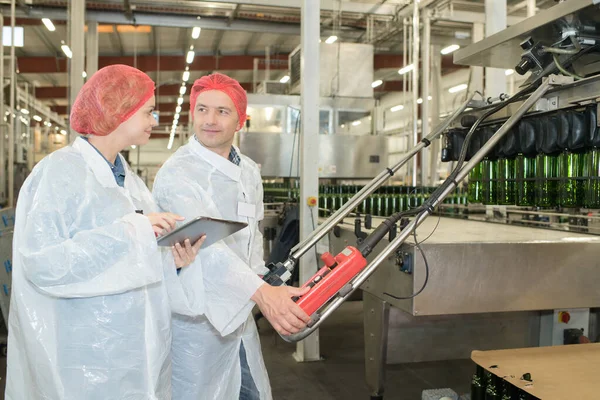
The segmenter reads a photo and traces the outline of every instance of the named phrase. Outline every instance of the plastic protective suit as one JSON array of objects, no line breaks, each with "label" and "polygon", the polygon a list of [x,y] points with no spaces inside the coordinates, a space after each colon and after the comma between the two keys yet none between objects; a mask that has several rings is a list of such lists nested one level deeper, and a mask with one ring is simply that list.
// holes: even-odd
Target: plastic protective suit
[{"label": "plastic protective suit", "polygon": [[21,190],[17,207],[13,253],[14,265],[9,327],[6,400],[126,400],[171,399],[170,322],[171,317],[167,290],[163,278],[177,278],[171,256],[158,250],[150,220],[134,211],[155,212],[155,204],[146,186],[129,168],[122,157],[126,170],[124,188],[118,186],[108,164],[91,145],[79,137],[73,144],[49,155],[35,167]]},{"label": "plastic protective suit", "polygon": [[263,217],[263,191],[259,169],[255,163],[242,154],[240,167],[205,148],[192,137],[187,145],[183,146],[166,162],[157,175],[152,193],[160,208],[174,212],[189,219],[199,216],[205,216],[247,222],[250,226],[221,241],[200,250],[196,259],[189,267],[182,269],[179,279],[188,302],[186,308],[177,310],[173,317],[173,400],[230,400],[239,398],[241,380],[239,346],[243,342],[252,377],[262,399],[271,399],[271,391],[261,352],[259,337],[251,312],[254,305],[250,298],[264,282],[258,275],[268,271],[264,264],[262,236],[257,225]]}]

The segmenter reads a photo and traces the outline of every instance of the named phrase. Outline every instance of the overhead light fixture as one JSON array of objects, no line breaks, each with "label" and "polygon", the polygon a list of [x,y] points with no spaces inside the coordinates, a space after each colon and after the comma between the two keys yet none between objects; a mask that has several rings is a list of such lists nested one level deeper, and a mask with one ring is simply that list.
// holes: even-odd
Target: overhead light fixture
[{"label": "overhead light fixture", "polygon": [[186,92],[186,87],[187,86],[183,85],[180,87],[180,91],[179,92],[182,97]]},{"label": "overhead light fixture", "polygon": [[192,63],[194,59],[195,53],[193,50],[193,46],[190,46],[190,50],[187,53],[186,60],[187,64],[191,64]]},{"label": "overhead light fixture", "polygon": [[432,96],[428,96],[428,100],[432,100]]},{"label": "overhead light fixture", "polygon": [[180,105],[183,103],[183,98],[181,97],[179,97],[177,101],[177,104]]},{"label": "overhead light fixture", "polygon": [[42,21],[43,23],[49,31],[54,32],[56,29],[52,21],[48,18],[42,18]]},{"label": "overhead light fixture", "polygon": [[30,113],[29,110],[25,109],[26,108],[21,108],[20,111],[23,114],[28,115]]},{"label": "overhead light fixture", "polygon": [[334,35],[333,35],[329,37],[328,37],[325,42],[325,43],[330,44],[332,44],[337,41],[338,37]]},{"label": "overhead light fixture", "polygon": [[422,104],[423,103],[423,99],[422,98],[418,98],[417,101],[418,104]]},{"label": "overhead light fixture", "polygon": [[189,80],[190,74],[189,70],[187,70],[183,72],[182,80],[185,82],[187,82]]},{"label": "overhead light fixture", "polygon": [[201,27],[194,27],[191,35],[193,40],[194,39],[198,39],[200,35],[201,31]]},{"label": "overhead light fixture", "polygon": [[61,45],[61,48],[63,52],[68,58],[72,58],[72,52],[68,45],[67,46],[64,42],[64,40]]},{"label": "overhead light fixture", "polygon": [[286,84],[284,83],[286,83],[290,80],[290,76],[286,75],[284,76],[280,79],[280,83]]},{"label": "overhead light fixture", "polygon": [[60,131],[61,134],[66,136],[67,134],[66,130],[63,129],[61,130]]},{"label": "overhead light fixture", "polygon": [[373,89],[374,88],[381,86],[383,82],[382,80],[377,80],[373,82],[372,83],[371,85]]},{"label": "overhead light fixture", "polygon": [[405,109],[403,105],[397,105],[390,108],[391,113],[392,112],[394,112]]},{"label": "overhead light fixture", "polygon": [[352,126],[357,126],[361,124],[361,121],[359,120],[352,122]]},{"label": "overhead light fixture", "polygon": [[37,115],[34,115],[33,118],[35,121],[41,122],[42,120],[43,119],[39,116]]},{"label": "overhead light fixture", "polygon": [[345,124],[341,124],[341,128],[345,128]]},{"label": "overhead light fixture", "polygon": [[508,76],[512,75],[514,72],[514,70],[512,69],[509,69],[505,70],[505,75]]},{"label": "overhead light fixture", "polygon": [[174,120],[178,121],[180,116],[179,113],[176,113],[174,116]]},{"label": "overhead light fixture", "polygon": [[468,85],[466,84],[462,84],[452,87],[448,90],[450,94],[451,93],[456,93],[467,89]]},{"label": "overhead light fixture", "polygon": [[405,66],[402,68],[398,70],[398,74],[403,75],[407,73],[408,72],[412,71],[414,69],[414,65],[412,64],[408,64],[410,65]]},{"label": "overhead light fixture", "polygon": [[175,110],[175,111],[178,115],[181,111],[181,106],[177,106]]},{"label": "overhead light fixture", "polygon": [[446,47],[441,50],[441,54],[446,55],[451,53],[459,49],[460,47],[460,46],[456,44],[452,44],[452,45]]},{"label": "overhead light fixture", "polygon": [[82,78],[84,78],[84,80],[87,76],[87,75],[86,71],[83,71],[82,74]]},{"label": "overhead light fixture", "polygon": [[136,149],[136,145],[131,145],[132,150],[133,149]]}]

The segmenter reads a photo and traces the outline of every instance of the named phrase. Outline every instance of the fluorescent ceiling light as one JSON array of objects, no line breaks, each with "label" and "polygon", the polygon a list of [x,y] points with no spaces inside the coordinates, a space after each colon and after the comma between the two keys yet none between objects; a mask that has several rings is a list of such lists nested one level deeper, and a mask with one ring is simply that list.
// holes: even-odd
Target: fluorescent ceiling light
[{"label": "fluorescent ceiling light", "polygon": [[395,106],[390,108],[390,111],[393,112],[394,112],[404,109],[404,106],[402,105],[397,105]]},{"label": "fluorescent ceiling light", "polygon": [[199,27],[194,27],[191,35],[193,39],[198,39],[200,35],[201,31],[201,28]]},{"label": "fluorescent ceiling light", "polygon": [[414,69],[414,65],[412,64],[410,64],[406,66],[400,69],[399,69],[398,73],[401,75],[403,75],[407,73],[408,72],[412,71]]},{"label": "fluorescent ceiling light", "polygon": [[267,121],[270,121],[272,117],[273,113],[273,108],[271,107],[266,107],[265,110],[265,117]]},{"label": "fluorescent ceiling light", "polygon": [[194,49],[190,49],[187,54],[186,58],[186,62],[187,64],[191,64],[192,63],[194,59],[195,53],[193,50]]},{"label": "fluorescent ceiling light", "polygon": [[186,92],[186,87],[187,86],[183,85],[180,87],[180,91],[179,92],[182,97]]},{"label": "fluorescent ceiling light", "polygon": [[63,129],[61,130],[60,131],[61,134],[66,136],[67,134],[66,130]]},{"label": "fluorescent ceiling light", "polygon": [[514,70],[512,69],[509,69],[505,70],[505,75],[508,76],[512,75],[514,72]]},{"label": "fluorescent ceiling light", "polygon": [[325,43],[330,44],[335,43],[333,42],[337,41],[338,37],[336,36],[331,36],[326,39]]},{"label": "fluorescent ceiling light", "polygon": [[423,103],[423,99],[422,98],[418,98],[417,101],[418,104],[422,104]]},{"label": "fluorescent ceiling light", "polygon": [[181,97],[179,97],[177,101],[177,104],[180,105],[183,103],[183,98]]},{"label": "fluorescent ceiling light", "polygon": [[25,109],[26,108],[21,108],[20,112],[23,114],[28,115],[30,113],[29,110]]},{"label": "fluorescent ceiling light", "polygon": [[432,100],[432,96],[428,96],[428,100]]},{"label": "fluorescent ceiling light", "polygon": [[286,83],[290,80],[290,76],[286,75],[284,76],[280,79],[280,83],[286,84],[284,83]]},{"label": "fluorescent ceiling light", "polygon": [[466,84],[462,84],[452,87],[448,90],[450,94],[451,93],[456,93],[467,89],[468,85]]},{"label": "fluorescent ceiling light", "polygon": [[42,120],[42,118],[40,116],[36,115],[35,116],[34,114],[33,119],[39,122],[43,121]]},{"label": "fluorescent ceiling light", "polygon": [[56,29],[52,21],[48,18],[42,18],[42,21],[44,25],[45,25],[48,30],[52,32],[56,30]]},{"label": "fluorescent ceiling light", "polygon": [[183,72],[182,80],[185,82],[187,82],[189,80],[190,74],[189,70],[187,70]]},{"label": "fluorescent ceiling light", "polygon": [[132,150],[133,149],[136,149],[136,145],[131,145]]},{"label": "fluorescent ceiling light", "polygon": [[361,124],[361,121],[359,120],[352,122],[352,126],[357,126]]},{"label": "fluorescent ceiling light", "polygon": [[383,81],[381,80],[377,80],[373,82],[372,82],[371,86],[373,87],[371,88],[375,88],[382,85]]},{"label": "fluorescent ceiling light", "polygon": [[63,52],[68,58],[72,58],[72,52],[68,45],[62,43],[61,48]]},{"label": "fluorescent ceiling light", "polygon": [[441,50],[441,54],[446,55],[451,53],[459,49],[460,47],[460,46],[456,44],[453,44],[449,46],[444,48]]},{"label": "fluorescent ceiling light", "polygon": [[82,73],[82,77],[85,78],[87,77],[87,75],[86,71],[83,71]]},{"label": "fluorescent ceiling light", "polygon": [[178,115],[181,111],[181,106],[177,106],[175,110],[175,111]]}]

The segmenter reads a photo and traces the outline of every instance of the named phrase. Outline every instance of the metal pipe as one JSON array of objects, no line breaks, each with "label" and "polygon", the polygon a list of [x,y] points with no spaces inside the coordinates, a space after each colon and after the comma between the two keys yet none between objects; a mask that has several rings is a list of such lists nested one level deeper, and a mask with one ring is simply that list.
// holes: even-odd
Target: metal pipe
[{"label": "metal pipe", "polygon": [[[421,136],[426,137],[429,133],[429,110],[430,110],[428,98],[430,90],[430,75],[431,71],[430,64],[430,34],[431,30],[430,19],[430,11],[427,9],[423,9],[423,30],[422,57],[422,84],[421,97],[422,101],[421,106]],[[433,186],[432,171],[430,171],[429,158],[435,156],[430,149],[423,150],[421,161],[421,183],[423,186],[428,185]]]},{"label": "metal pipe", "polygon": [[14,130],[15,126],[15,103],[16,81],[15,54],[15,12],[16,14],[15,0],[11,0],[11,35],[10,58],[10,74],[11,78],[10,85],[9,114],[8,123],[9,123],[8,152],[8,207],[12,207],[15,205],[14,192],[14,182],[15,144]]},{"label": "metal pipe", "polygon": [[[413,0],[413,37],[412,60],[413,64],[412,77],[412,92],[413,102],[412,106],[413,116],[413,147],[418,145],[418,98],[419,66],[419,5],[418,0]],[[417,158],[414,158],[412,165],[412,186],[417,186]]]},{"label": "metal pipe", "polygon": [[[4,96],[4,48],[3,41],[0,39],[0,170],[5,172],[5,167],[6,159],[5,155],[6,149],[5,140],[5,130],[6,124],[2,121],[5,117]],[[6,174],[2,173],[0,176],[0,205],[4,204],[6,193]],[[3,13],[0,12],[0,32],[2,32],[4,25],[4,18]]]},{"label": "metal pipe", "polygon": [[[371,263],[356,276],[352,282],[348,284],[349,288],[344,291],[344,295],[336,298],[330,303],[326,305],[324,311],[313,318],[314,323],[311,326],[296,334],[288,336],[282,336],[283,339],[289,342],[295,342],[303,339],[308,336],[359,287],[366,281],[379,265],[387,259],[413,232],[430,214],[425,211],[415,217],[385,249],[375,257]],[[459,172],[455,180],[451,182],[438,198],[433,201],[432,207],[436,206],[450,193],[456,188],[458,182],[462,181],[468,174],[503,137],[537,101],[548,91],[553,82],[550,76],[536,90],[515,112],[471,159]]]},{"label": "metal pipe", "polygon": [[[312,248],[316,243],[365,199],[390,177],[390,172],[386,169],[366,185],[344,205],[315,230],[311,233],[310,237],[306,239],[294,247],[291,251],[289,259],[297,260],[304,254]],[[467,107],[474,95],[473,92],[464,103],[439,125],[434,130],[429,136],[424,139],[431,142],[441,135],[446,129]],[[389,169],[393,175],[396,172],[403,166],[416,154],[426,146],[424,140],[411,149],[407,155]]]},{"label": "metal pipe", "polygon": [[265,81],[269,81],[270,79],[270,47],[268,46],[266,46],[265,51],[266,55],[265,60],[266,64],[265,71]]}]

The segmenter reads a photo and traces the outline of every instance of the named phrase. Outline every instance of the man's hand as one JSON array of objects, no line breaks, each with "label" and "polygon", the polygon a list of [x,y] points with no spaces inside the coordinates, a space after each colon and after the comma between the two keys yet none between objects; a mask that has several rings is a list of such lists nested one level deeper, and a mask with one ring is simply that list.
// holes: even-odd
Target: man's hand
[{"label": "man's hand", "polygon": [[298,332],[305,327],[310,320],[309,316],[295,303],[290,299],[295,296],[302,296],[308,292],[310,288],[301,289],[288,286],[272,286],[266,283],[259,287],[251,299],[256,303],[261,311],[277,332],[283,335],[290,335]]}]

